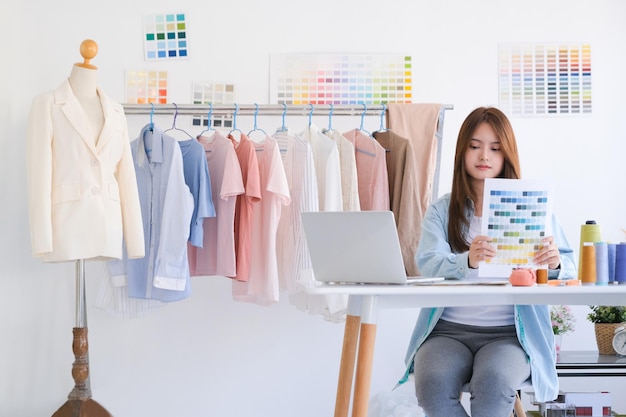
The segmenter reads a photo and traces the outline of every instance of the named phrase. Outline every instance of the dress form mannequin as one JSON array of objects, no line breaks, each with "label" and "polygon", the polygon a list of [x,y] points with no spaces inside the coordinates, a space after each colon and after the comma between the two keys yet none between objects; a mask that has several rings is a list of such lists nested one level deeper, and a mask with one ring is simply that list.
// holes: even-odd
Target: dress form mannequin
[{"label": "dress form mannequin", "polygon": [[[73,92],[79,101],[94,132],[94,140],[97,140],[104,123],[104,117],[100,100],[97,90],[97,68],[89,63],[90,59],[97,53],[97,46],[94,41],[87,40],[82,43],[89,45],[83,48],[81,44],[81,52],[85,58],[84,63],[76,63],[72,69],[69,78],[69,82]],[[91,44],[92,42],[95,47],[95,52]],[[84,49],[86,53],[91,55],[85,56]]]},{"label": "dress form mannequin", "polygon": [[[75,381],[75,386],[68,396],[68,400],[54,413],[52,417],[113,417],[107,410],[91,398],[91,392],[89,374],[88,348],[85,287],[85,276],[84,259],[78,259],[76,263],[76,327],[72,330],[74,334],[72,348],[75,358],[72,368],[72,376]],[[86,40],[81,43],[80,52],[84,59],[84,63],[76,63],[73,67],[69,77],[69,81],[72,91],[77,98],[93,131],[94,144],[96,144],[104,123],[104,116],[97,87],[97,68],[88,62],[97,54],[97,44],[92,40]]]}]

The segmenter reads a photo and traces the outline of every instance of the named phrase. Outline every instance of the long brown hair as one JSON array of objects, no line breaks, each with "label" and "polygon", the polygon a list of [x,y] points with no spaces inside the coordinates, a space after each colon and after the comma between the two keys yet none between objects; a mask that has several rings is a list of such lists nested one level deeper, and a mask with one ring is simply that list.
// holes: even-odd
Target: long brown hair
[{"label": "long brown hair", "polygon": [[456,145],[449,215],[448,233],[450,246],[454,252],[459,253],[469,250],[469,245],[465,238],[465,234],[469,227],[469,221],[468,214],[477,197],[471,185],[471,179],[466,170],[465,163],[465,154],[470,145],[471,140],[476,129],[481,123],[488,123],[493,129],[500,143],[500,147],[504,160],[503,169],[497,178],[504,178],[517,179],[521,177],[518,151],[515,136],[509,120],[501,110],[493,107],[479,107],[471,112],[464,121],[460,129]]}]

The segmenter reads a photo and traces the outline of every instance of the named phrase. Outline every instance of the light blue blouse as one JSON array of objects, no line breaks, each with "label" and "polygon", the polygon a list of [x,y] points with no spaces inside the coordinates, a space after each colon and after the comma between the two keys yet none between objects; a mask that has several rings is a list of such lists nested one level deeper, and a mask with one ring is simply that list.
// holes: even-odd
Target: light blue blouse
[{"label": "light blue blouse", "polygon": [[[555,365],[556,355],[549,311],[549,307],[545,305],[515,305],[515,323],[518,339],[528,358],[531,368],[531,379],[537,400],[543,402],[553,400],[558,394],[558,380]],[[462,279],[469,274],[468,252],[458,253],[452,252],[448,240],[448,214],[451,196],[447,194],[430,205],[422,222],[422,232],[416,255],[416,261],[421,274],[427,276],[439,276]],[[435,326],[444,311],[443,307],[421,309],[410,340],[405,360],[406,371],[399,383],[407,382],[409,374],[413,372],[413,362],[416,352]],[[577,276],[575,258],[564,232],[553,214],[552,219],[552,232],[561,255],[561,264],[559,270],[549,270],[549,278],[570,279]]]}]

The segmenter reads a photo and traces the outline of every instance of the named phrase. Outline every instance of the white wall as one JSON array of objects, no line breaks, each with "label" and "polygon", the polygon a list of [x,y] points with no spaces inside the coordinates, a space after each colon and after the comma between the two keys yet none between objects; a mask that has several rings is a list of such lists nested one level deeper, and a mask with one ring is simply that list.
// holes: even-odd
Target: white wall
[{"label": "white wall", "polygon": [[[238,103],[268,102],[269,54],[291,52],[400,53],[414,56],[414,101],[454,104],[454,110],[446,113],[440,194],[449,191],[454,142],[462,119],[477,105],[497,105],[497,44],[503,42],[591,42],[593,62],[593,115],[582,117],[512,119],[521,148],[524,177],[552,177],[558,184],[556,208],[573,247],[578,247],[580,226],[587,219],[598,220],[606,240],[624,241],[626,198],[621,180],[625,175],[624,70],[626,58],[626,3],[619,0],[575,0],[508,2],[493,0],[425,2],[355,0],[303,2],[282,0],[204,2],[151,0],[86,2],[78,1],[4,0],[0,5],[0,21],[9,41],[0,43],[0,125],[6,133],[0,137],[0,186],[4,202],[0,214],[0,417],[50,416],[65,400],[73,385],[71,341],[74,322],[74,268],[72,264],[49,265],[31,258],[25,186],[24,132],[31,99],[36,94],[56,87],[81,58],[77,50],[82,40],[92,37],[101,48],[93,63],[99,67],[100,86],[117,101],[124,102],[124,70],[161,67],[170,71],[170,100],[188,104],[191,80],[204,80],[235,83]],[[139,319],[116,319],[93,307],[102,264],[88,264],[87,278],[91,381],[94,398],[116,416],[149,415],[156,417],[244,416],[327,416],[332,415],[343,326],[298,311],[285,300],[271,308],[232,302],[229,281],[223,277],[193,278],[193,297]],[[187,12],[191,53],[190,60],[161,63],[143,62],[141,17],[146,13]],[[372,394],[389,390],[402,372],[405,349],[417,310],[382,311],[376,348]],[[564,349],[596,349],[591,324],[585,321],[586,306],[577,307],[578,330],[564,339]],[[563,387],[601,388],[624,394],[616,381],[567,381]],[[147,122],[146,116],[129,116],[131,135]],[[336,127],[357,128],[358,118],[333,122]],[[614,394],[615,408],[624,413],[626,400]],[[275,129],[277,121],[260,119],[260,128]],[[290,126],[304,126],[304,119],[291,118]],[[371,131],[379,125],[376,118],[367,121]],[[242,122],[244,129],[251,129],[251,119]]]}]

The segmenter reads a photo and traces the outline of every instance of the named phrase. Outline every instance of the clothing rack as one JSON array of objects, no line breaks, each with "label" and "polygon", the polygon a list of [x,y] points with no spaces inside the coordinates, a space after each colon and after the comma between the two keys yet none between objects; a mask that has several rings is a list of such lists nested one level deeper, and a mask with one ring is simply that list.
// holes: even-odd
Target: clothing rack
[{"label": "clothing rack", "polygon": [[[228,116],[232,117],[242,115],[268,115],[281,116],[291,115],[310,116],[322,114],[336,116],[369,116],[376,115],[381,117],[381,124],[387,108],[386,105],[349,104],[333,105],[329,104],[315,105],[310,104],[298,105],[276,104],[221,104],[217,105],[207,104],[178,104],[174,103],[160,104],[137,104],[128,103],[123,104],[125,115],[144,115],[164,114],[187,115],[199,115],[206,114]],[[454,109],[453,105],[443,104],[440,112],[436,134],[437,140],[437,159],[432,190],[432,199],[436,199],[439,184],[441,153],[445,111]]]}]

